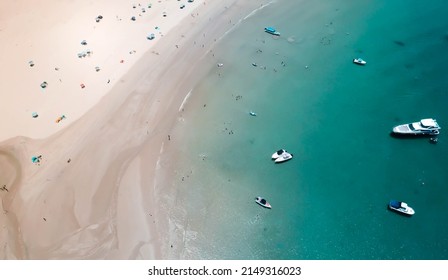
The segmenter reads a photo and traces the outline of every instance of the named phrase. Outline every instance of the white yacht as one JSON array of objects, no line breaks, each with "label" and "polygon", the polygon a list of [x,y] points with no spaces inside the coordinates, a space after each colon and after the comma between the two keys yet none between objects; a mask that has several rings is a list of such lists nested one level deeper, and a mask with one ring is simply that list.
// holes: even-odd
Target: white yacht
[{"label": "white yacht", "polygon": [[410,216],[415,214],[415,211],[411,207],[407,205],[407,203],[394,200],[391,200],[389,203],[389,209]]},{"label": "white yacht", "polygon": [[366,61],[362,60],[364,59],[359,58],[355,58],[354,60],[353,58],[353,63],[360,65],[366,65]]},{"label": "white yacht", "polygon": [[441,128],[438,124],[436,120],[431,118],[426,118],[428,119],[423,119],[420,121],[407,124],[398,125],[393,128],[393,132],[397,134],[410,135],[438,135]]}]

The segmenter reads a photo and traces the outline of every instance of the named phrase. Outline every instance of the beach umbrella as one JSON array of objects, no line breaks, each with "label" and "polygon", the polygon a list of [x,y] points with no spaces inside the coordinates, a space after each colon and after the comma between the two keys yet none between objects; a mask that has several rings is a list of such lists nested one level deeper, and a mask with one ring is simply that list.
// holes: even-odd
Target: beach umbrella
[{"label": "beach umbrella", "polygon": [[33,118],[37,118],[38,116],[37,112],[32,112],[32,116]]}]

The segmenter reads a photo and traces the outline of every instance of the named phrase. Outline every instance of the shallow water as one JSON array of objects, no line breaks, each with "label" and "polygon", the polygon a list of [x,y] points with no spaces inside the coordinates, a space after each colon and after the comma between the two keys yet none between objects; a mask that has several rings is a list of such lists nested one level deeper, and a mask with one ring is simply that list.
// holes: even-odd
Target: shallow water
[{"label": "shallow water", "polygon": [[[392,126],[429,117],[437,118],[443,128],[448,116],[445,105],[448,100],[445,66],[448,62],[447,47],[448,26],[444,13],[448,5],[445,1],[434,1],[429,5],[420,1],[298,1],[279,0],[255,13],[229,34],[213,50],[216,61],[225,65],[213,69],[193,90],[181,119],[173,130],[175,147],[166,151],[177,156],[170,186],[173,199],[165,202],[171,216],[171,242],[178,246],[168,257],[203,259],[448,259],[448,226],[442,217],[448,210],[447,191],[447,143],[443,129],[436,145],[428,143],[428,139],[397,139],[389,136]],[[404,200],[417,211],[410,219],[388,211],[387,204],[390,199]],[[270,159],[270,154],[283,147],[294,154],[294,160],[276,166]],[[263,196],[273,205],[273,210],[262,209],[253,202],[255,196]],[[280,38],[263,33],[263,27],[274,25],[281,33]],[[365,67],[354,65],[351,60],[360,56],[368,62]],[[251,110],[257,113],[256,117],[248,115]]]}]

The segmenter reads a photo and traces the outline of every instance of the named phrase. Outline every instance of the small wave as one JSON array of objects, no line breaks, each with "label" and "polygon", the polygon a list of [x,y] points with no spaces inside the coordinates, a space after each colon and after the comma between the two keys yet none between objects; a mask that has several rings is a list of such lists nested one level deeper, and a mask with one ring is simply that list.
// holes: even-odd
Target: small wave
[{"label": "small wave", "polygon": [[[159,152],[159,153],[156,164],[156,170],[160,170],[161,168],[161,155],[163,154],[164,150],[164,143],[163,141]],[[156,183],[157,183],[155,179],[157,178],[154,178],[154,185],[156,185]]]},{"label": "small wave", "polygon": [[271,1],[266,4],[262,5],[258,8],[257,8],[238,21],[238,22],[223,34],[217,41],[219,41],[229,34],[230,33],[236,28],[245,20],[246,20],[254,15],[261,10],[276,2],[276,0],[272,1]]},{"label": "small wave", "polygon": [[251,17],[257,13],[259,11],[263,9],[276,2],[275,0],[273,1],[271,1],[266,4],[262,5],[258,8],[254,10],[244,17],[243,20],[245,20]]},{"label": "small wave", "polygon": [[184,107],[186,103],[192,92],[192,91],[191,89],[185,97],[179,108],[179,112],[183,111],[184,109]]}]

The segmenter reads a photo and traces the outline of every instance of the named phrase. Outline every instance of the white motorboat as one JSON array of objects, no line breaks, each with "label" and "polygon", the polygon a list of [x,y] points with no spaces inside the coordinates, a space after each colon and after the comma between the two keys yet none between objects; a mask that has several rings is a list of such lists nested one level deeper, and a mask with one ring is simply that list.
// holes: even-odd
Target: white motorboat
[{"label": "white motorboat", "polygon": [[428,119],[423,119],[420,121],[407,124],[398,125],[393,128],[393,132],[397,134],[410,135],[438,135],[441,128],[438,124],[436,120],[431,118],[426,118]]},{"label": "white motorboat", "polygon": [[353,63],[360,65],[366,65],[366,61],[362,60],[364,59],[359,58],[355,58],[354,60],[353,58]]},{"label": "white motorboat", "polygon": [[390,200],[388,208],[392,210],[410,216],[415,214],[415,213],[414,209],[407,205],[407,203],[394,200]]},{"label": "white motorboat", "polygon": [[276,160],[278,158],[284,153],[287,151],[285,149],[281,149],[277,151],[273,154],[272,155],[272,160]]},{"label": "white motorboat", "polygon": [[267,200],[261,197],[256,197],[255,200],[256,203],[263,207],[270,209],[272,208],[270,204],[268,203],[270,202],[265,201]]},{"label": "white motorboat", "polygon": [[293,155],[285,151],[286,152],[284,152],[280,155],[279,156],[279,157],[275,159],[275,163],[281,163],[289,160],[293,158]]}]

